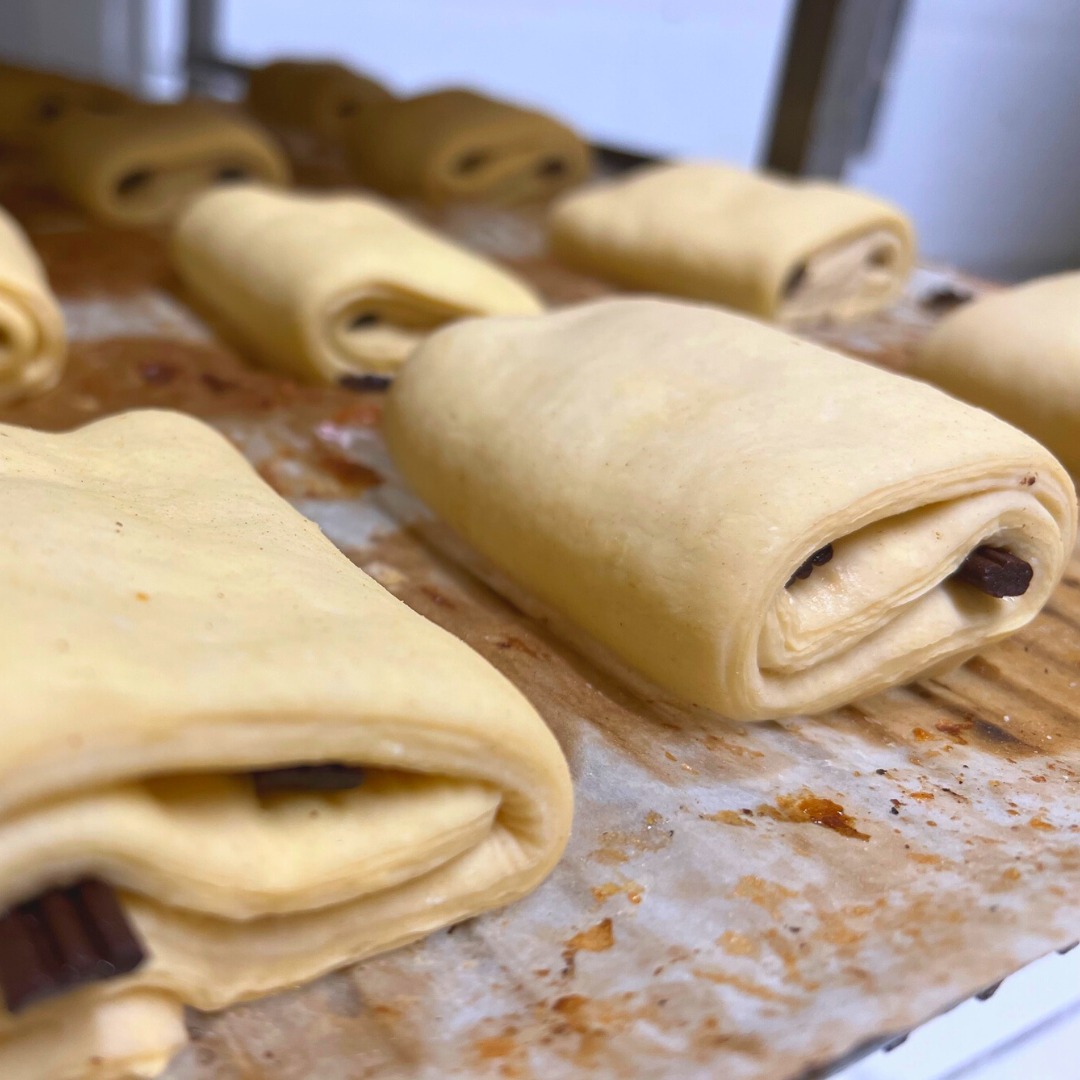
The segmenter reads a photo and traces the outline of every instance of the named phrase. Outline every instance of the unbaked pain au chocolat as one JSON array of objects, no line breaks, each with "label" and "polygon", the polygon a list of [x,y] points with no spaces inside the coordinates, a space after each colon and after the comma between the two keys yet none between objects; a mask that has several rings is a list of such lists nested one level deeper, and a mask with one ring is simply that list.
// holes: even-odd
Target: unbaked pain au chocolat
[{"label": "unbaked pain au chocolat", "polygon": [[521,694],[477,654],[382,590],[264,483],[224,438],[193,419],[165,412],[133,412],[59,435],[0,425],[0,573],[5,611],[0,630],[0,1072],[4,1080],[104,1080],[157,1075],[186,1039],[183,1006],[212,1010],[300,983],[518,898],[540,883],[563,851],[570,825],[571,795],[567,766],[552,734]]},{"label": "unbaked pain au chocolat", "polygon": [[553,209],[548,223],[552,252],[565,264],[621,286],[721,304],[787,325],[852,320],[885,307],[898,298],[915,262],[915,236],[910,222],[898,208],[865,192],[815,179],[795,179],[749,171],[717,162],[685,162],[647,167],[566,195]]},{"label": "unbaked pain au chocolat", "polygon": [[1076,498],[1071,478],[1048,450],[1016,429],[927,385],[849,359],[750,319],[717,309],[656,299],[600,300],[537,317],[472,319],[436,332],[408,361],[390,393],[385,420],[388,443],[404,481],[484,562],[587,645],[692,703],[742,721],[821,712],[953,664],[1024,625],[1042,608],[1064,571],[1076,537]]},{"label": "unbaked pain au chocolat", "polygon": [[245,184],[216,189],[195,199],[177,223],[170,245],[171,261],[190,293],[229,329],[254,362],[309,381],[332,382],[363,375],[390,376],[424,337],[441,325],[472,314],[536,314],[544,308],[535,292],[508,270],[425,227],[383,199],[349,193],[335,194],[282,192],[258,185]]}]

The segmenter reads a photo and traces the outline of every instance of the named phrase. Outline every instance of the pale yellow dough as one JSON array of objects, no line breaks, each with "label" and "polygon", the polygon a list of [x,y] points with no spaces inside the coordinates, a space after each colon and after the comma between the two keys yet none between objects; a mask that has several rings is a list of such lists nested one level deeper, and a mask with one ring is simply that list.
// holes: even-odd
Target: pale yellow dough
[{"label": "pale yellow dough", "polygon": [[[0,910],[58,884],[92,875],[115,884],[150,956],[137,972],[38,1003],[13,1016],[0,1010],[0,1076],[7,1080],[124,1076],[125,1061],[154,1076],[181,1039],[180,1003],[211,1010],[305,980],[525,895],[547,874],[566,845],[572,806],[567,766],[551,733],[525,699],[478,655],[383,591],[267,487],[229,444],[195,419],[144,411],[109,419],[64,436],[0,426],[0,491],[6,511],[0,533],[0,572],[5,613],[0,634]],[[247,773],[254,768],[327,760],[365,765],[368,779],[352,792],[256,796]]]},{"label": "pale yellow dough", "polygon": [[[471,546],[516,584],[622,661],[685,699],[738,719],[764,719],[825,710],[958,660],[1025,624],[1041,607],[1062,574],[1076,536],[1076,503],[1072,483],[1052,455],[1024,434],[925,385],[856,362],[748,319],[702,306],[641,299],[602,301],[536,318],[472,320],[441,331],[417,351],[390,392],[385,421],[390,450],[407,483]],[[999,601],[947,577],[983,542],[1005,547],[1034,566],[1034,582],[1023,597]],[[836,548],[832,561],[786,589],[794,569],[829,542]]]},{"label": "pale yellow dough", "polygon": [[363,108],[374,102],[390,99],[393,95],[381,84],[338,63],[317,61],[279,60],[253,70],[250,75],[245,103],[249,112],[262,122],[272,126],[311,132],[331,141],[339,141],[345,128]]},{"label": "pale yellow dough", "polygon": [[786,324],[852,319],[888,305],[901,291],[914,262],[915,243],[911,225],[899,210],[876,197],[822,181],[786,179],[713,163],[686,163],[642,168],[629,176],[567,195],[554,208],[548,225],[554,255],[567,264],[623,286],[718,303]]},{"label": "pale yellow dough", "polygon": [[7,404],[45,392],[55,386],[61,377],[66,358],[66,336],[63,316],[58,303],[51,291],[42,265],[25,234],[13,218],[0,208],[0,404]]},{"label": "pale yellow dough", "polygon": [[194,100],[175,104],[142,104],[111,114],[78,112],[51,125],[40,140],[50,177],[64,193],[104,223],[123,226],[147,226],[167,223],[179,214],[191,198],[210,187],[246,179],[282,186],[288,184],[291,171],[278,145],[255,122],[214,102]]},{"label": "pale yellow dough", "polygon": [[548,198],[582,181],[590,171],[590,151],[580,137],[566,125],[545,114],[462,89],[444,89],[412,98],[387,100],[365,107],[343,132],[346,150],[359,182],[394,196],[409,196],[437,203],[452,199],[483,200],[512,203]]},{"label": "pale yellow dough", "polygon": [[219,316],[261,364],[298,377],[329,382],[348,374],[393,372],[433,328],[470,314],[534,314],[543,308],[537,295],[511,273],[425,228],[379,200],[349,195],[300,195],[244,186],[207,193],[179,221],[171,247],[173,265],[193,294]]},{"label": "pale yellow dough", "polygon": [[939,322],[916,356],[910,373],[934,383],[953,394],[982,407],[1025,430],[1053,451],[1074,474],[1080,475],[1080,271],[1039,279],[1011,289],[994,292],[962,307]]}]

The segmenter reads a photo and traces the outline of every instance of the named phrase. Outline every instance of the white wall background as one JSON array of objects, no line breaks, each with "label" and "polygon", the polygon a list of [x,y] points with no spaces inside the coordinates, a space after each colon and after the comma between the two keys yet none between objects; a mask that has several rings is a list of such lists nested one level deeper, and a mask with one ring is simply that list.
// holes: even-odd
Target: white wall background
[{"label": "white wall background", "polygon": [[[220,0],[222,49],[236,59],[255,63],[283,54],[336,55],[410,93],[438,84],[467,83],[562,114],[599,141],[671,155],[717,157],[750,165],[762,157],[791,0],[397,0],[391,5],[368,0]],[[849,181],[892,198],[913,214],[926,256],[993,277],[1017,279],[1080,264],[1080,0],[911,0],[892,78],[869,153],[849,167]],[[128,79],[133,35],[141,35],[146,88],[157,93],[176,92],[183,37],[182,0],[0,0],[0,53]]]},{"label": "white wall background", "polygon": [[146,16],[152,12],[142,0],[0,0],[0,58],[31,65],[38,65],[92,78],[106,78],[120,85],[136,86],[140,79]]},{"label": "white wall background", "polygon": [[1080,0],[913,0],[901,38],[893,76],[870,153],[849,169],[848,180],[892,198],[913,213],[926,254],[996,278],[1019,279],[1068,267],[1080,267]]}]

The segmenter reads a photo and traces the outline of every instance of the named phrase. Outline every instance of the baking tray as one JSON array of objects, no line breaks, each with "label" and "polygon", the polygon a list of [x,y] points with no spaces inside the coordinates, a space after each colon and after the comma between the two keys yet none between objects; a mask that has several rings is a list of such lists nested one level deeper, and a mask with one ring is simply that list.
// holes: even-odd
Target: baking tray
[{"label": "baking tray", "polygon": [[[71,369],[60,388],[37,402],[0,411],[0,420],[58,430],[131,406],[177,407],[205,418],[234,440],[270,483],[316,520],[342,549],[406,603],[465,640],[519,685],[552,726],[570,761],[578,796],[569,852],[547,882],[528,899],[295,990],[211,1016],[190,1014],[193,1043],[170,1067],[168,1080],[355,1080],[362,1077],[666,1077],[780,1080],[824,1075],[842,1061],[890,1040],[1080,934],[1080,559],[1036,622],[950,674],[810,719],[740,726],[697,714],[594,666],[537,619],[493,590],[382,482],[379,394],[300,386],[249,367],[185,298],[168,271],[161,234],[102,229],[48,192],[27,158],[0,157],[0,198],[28,227],[60,292],[73,336]],[[556,304],[606,293],[603,285],[559,269],[543,256],[542,211],[458,207],[425,216],[453,236],[518,268]],[[951,298],[983,287],[954,273],[922,269],[895,310],[852,327],[822,328],[814,338],[901,371],[911,347]]]}]

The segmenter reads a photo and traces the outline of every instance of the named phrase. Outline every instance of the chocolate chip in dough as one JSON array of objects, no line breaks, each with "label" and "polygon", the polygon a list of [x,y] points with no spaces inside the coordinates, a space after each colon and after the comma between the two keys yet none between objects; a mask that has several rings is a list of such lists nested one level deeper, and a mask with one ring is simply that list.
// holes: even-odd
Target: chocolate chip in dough
[{"label": "chocolate chip in dough", "polygon": [[42,99],[39,104],[38,109],[38,115],[40,119],[46,122],[50,122],[59,118],[65,112],[65,104],[62,98],[49,96]]},{"label": "chocolate chip in dough", "polygon": [[1003,598],[1020,596],[1025,594],[1033,578],[1033,569],[1030,564],[1004,549],[984,545],[976,548],[964,561],[953,575],[953,579],[972,586],[992,597]]},{"label": "chocolate chip in dough", "polygon": [[293,765],[274,769],[256,771],[251,774],[257,795],[261,797],[268,794],[282,792],[342,791],[359,787],[364,781],[364,768],[338,763]]},{"label": "chocolate chip in dough", "polygon": [[833,559],[834,551],[832,544],[828,544],[812,554],[793,574],[787,583],[786,587],[790,588],[796,580],[804,580],[810,577],[815,567],[824,565]]},{"label": "chocolate chip in dough", "polygon": [[227,166],[219,169],[216,174],[216,182],[221,183],[229,183],[240,182],[248,179],[249,175],[246,169],[241,166]]},{"label": "chocolate chip in dough", "polygon": [[153,178],[153,172],[148,169],[139,169],[128,172],[116,183],[116,193],[121,196],[129,196],[137,193],[147,187]]},{"label": "chocolate chip in dough", "polygon": [[345,389],[360,392],[380,392],[388,390],[392,383],[392,379],[386,376],[373,374],[348,374],[338,379],[338,384]]},{"label": "chocolate chip in dough", "polygon": [[944,314],[971,301],[974,297],[973,291],[966,289],[946,284],[934,288],[923,294],[919,301],[920,305],[925,310],[935,314]]},{"label": "chocolate chip in dough", "polygon": [[125,914],[115,891],[100,881],[88,879],[69,887],[52,889],[0,915],[0,992],[9,1013],[16,1013],[34,1003],[85,984],[126,974],[136,969],[147,956]]},{"label": "chocolate chip in dough", "polygon": [[789,274],[783,285],[782,293],[785,298],[790,298],[801,288],[807,276],[807,269],[805,264],[801,263],[795,266]]},{"label": "chocolate chip in dough", "polygon": [[562,176],[566,173],[568,166],[564,159],[557,157],[548,157],[541,161],[537,167],[536,172],[540,177],[553,179]]},{"label": "chocolate chip in dough", "polygon": [[463,175],[475,172],[489,161],[490,156],[487,152],[480,150],[474,150],[465,153],[458,158],[454,166],[456,172]]},{"label": "chocolate chip in dough", "polygon": [[882,245],[871,250],[866,257],[866,262],[871,266],[877,268],[887,268],[892,264],[896,256],[896,252],[894,248],[890,246]]}]

